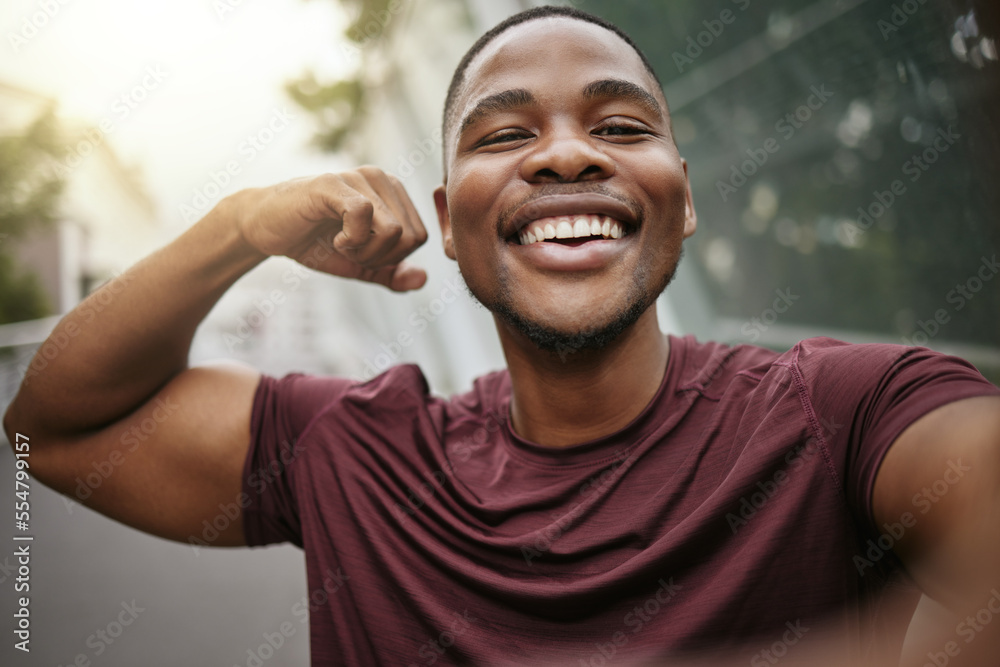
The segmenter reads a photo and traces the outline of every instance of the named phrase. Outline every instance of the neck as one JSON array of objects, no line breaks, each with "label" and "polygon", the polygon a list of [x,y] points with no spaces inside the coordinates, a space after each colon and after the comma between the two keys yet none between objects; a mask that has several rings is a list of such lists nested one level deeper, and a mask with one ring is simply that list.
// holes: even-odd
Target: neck
[{"label": "neck", "polygon": [[605,349],[551,352],[541,350],[520,333],[499,322],[497,326],[510,374],[512,386],[511,416],[513,429],[521,437],[544,446],[561,447],[582,443],[611,434],[623,428],[644,410],[658,390],[662,382],[669,353],[669,340],[660,332],[654,303],[635,324]]}]

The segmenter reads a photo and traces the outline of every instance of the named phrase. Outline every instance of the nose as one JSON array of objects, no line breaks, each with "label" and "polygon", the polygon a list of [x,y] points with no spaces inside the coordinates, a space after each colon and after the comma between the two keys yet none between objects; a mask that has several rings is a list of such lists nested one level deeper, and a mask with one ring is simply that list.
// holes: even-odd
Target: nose
[{"label": "nose", "polygon": [[550,182],[567,183],[571,182],[606,179],[615,173],[615,165],[612,159],[595,145],[596,140],[585,128],[565,127],[554,128],[543,134],[535,144],[531,153],[521,164],[522,176],[526,181],[538,183]]}]

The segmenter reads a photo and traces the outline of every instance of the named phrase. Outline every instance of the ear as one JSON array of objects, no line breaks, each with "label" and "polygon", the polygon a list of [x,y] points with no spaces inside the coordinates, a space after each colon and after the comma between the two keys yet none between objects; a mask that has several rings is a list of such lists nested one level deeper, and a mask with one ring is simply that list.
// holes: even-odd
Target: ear
[{"label": "ear", "polygon": [[682,158],[681,160],[685,176],[686,202],[686,207],[684,231],[684,238],[688,238],[695,233],[697,225],[697,217],[693,202],[693,197],[688,176],[688,166],[686,161]]},{"label": "ear", "polygon": [[450,218],[447,203],[446,187],[443,184],[434,190],[433,195],[438,219],[442,234],[443,245],[446,256],[453,260],[457,260],[454,246]]}]

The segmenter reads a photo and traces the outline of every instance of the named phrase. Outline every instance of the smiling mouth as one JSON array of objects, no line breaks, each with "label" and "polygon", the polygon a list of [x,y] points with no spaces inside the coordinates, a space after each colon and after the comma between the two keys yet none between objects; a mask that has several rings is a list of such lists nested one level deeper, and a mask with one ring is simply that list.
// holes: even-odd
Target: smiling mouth
[{"label": "smiling mouth", "polygon": [[556,242],[575,245],[592,240],[605,240],[620,239],[628,234],[628,227],[619,221],[604,215],[586,214],[588,215],[567,215],[542,218],[528,223],[514,237],[520,245],[530,245],[542,242]]}]

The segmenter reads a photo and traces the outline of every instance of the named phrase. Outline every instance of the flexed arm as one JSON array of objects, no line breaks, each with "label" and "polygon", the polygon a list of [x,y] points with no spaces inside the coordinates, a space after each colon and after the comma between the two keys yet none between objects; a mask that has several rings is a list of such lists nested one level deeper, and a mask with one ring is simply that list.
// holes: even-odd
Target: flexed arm
[{"label": "flexed arm", "polygon": [[[399,180],[375,168],[364,168],[241,191],[223,200],[205,217],[179,237],[91,295],[61,320],[39,352],[59,348],[60,352],[32,365],[4,418],[4,429],[11,444],[18,432],[31,438],[30,471],[37,479],[63,493],[73,494],[97,511],[144,531],[183,541],[240,493],[242,468],[249,444],[249,421],[258,372],[230,365],[189,369],[187,359],[194,331],[215,303],[236,280],[270,255],[284,255],[331,275],[378,283],[400,292],[421,287],[427,278],[424,272],[403,260],[426,240],[425,228]],[[216,544],[243,544],[242,522],[234,521]],[[96,472],[98,484],[81,484]]]}]

